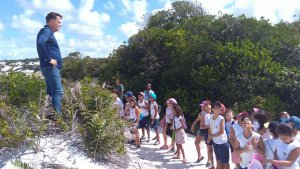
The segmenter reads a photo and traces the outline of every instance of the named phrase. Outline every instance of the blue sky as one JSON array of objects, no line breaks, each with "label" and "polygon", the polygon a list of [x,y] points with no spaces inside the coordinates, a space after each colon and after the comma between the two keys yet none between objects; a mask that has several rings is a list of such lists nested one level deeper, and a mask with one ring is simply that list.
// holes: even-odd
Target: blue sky
[{"label": "blue sky", "polygon": [[[71,52],[80,51],[84,56],[88,55],[92,57],[107,57],[112,50],[115,49],[132,35],[138,32],[144,22],[143,17],[146,14],[152,14],[156,11],[170,8],[170,4],[175,0],[0,0],[0,60],[7,59],[13,59],[36,58],[37,54],[35,46],[35,40],[37,32],[42,28],[45,23],[45,15],[53,10],[63,15],[63,26],[60,32],[54,33],[60,46],[63,57],[67,56]],[[219,11],[236,15],[245,14],[249,16],[258,18],[263,17],[270,19],[270,22],[275,23],[281,20],[291,22],[298,18],[292,16],[300,14],[300,0],[204,0],[189,0],[197,3],[201,3],[207,12],[211,14],[218,15]]]}]

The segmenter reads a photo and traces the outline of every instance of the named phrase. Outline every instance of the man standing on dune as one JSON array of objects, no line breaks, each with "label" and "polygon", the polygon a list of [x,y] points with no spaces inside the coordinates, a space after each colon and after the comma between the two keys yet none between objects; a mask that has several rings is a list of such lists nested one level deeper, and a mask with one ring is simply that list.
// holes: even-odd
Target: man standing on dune
[{"label": "man standing on dune", "polygon": [[[59,13],[51,12],[46,16],[46,24],[38,33],[36,42],[38,55],[39,55],[40,65],[41,71],[45,79],[46,85],[46,90],[47,94],[52,98],[52,106],[57,114],[61,114],[61,101],[63,93],[63,89],[62,85],[61,80],[60,70],[62,66],[62,60],[60,50],[58,44],[54,35],[54,31],[55,32],[59,31],[62,24],[62,17]],[[53,120],[54,117],[52,113],[46,117]]]}]

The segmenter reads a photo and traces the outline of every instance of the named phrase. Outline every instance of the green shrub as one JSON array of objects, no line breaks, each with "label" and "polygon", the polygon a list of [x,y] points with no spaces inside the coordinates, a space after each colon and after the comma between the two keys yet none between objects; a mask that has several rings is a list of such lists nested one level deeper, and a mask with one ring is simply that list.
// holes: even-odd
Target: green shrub
[{"label": "green shrub", "polygon": [[[85,79],[78,83],[72,83],[66,84],[65,93],[66,95],[64,99],[63,106],[63,111],[67,117],[67,119],[71,119],[75,117],[79,117],[80,132],[83,138],[88,154],[93,157],[102,157],[116,151],[120,153],[124,152],[124,144],[125,140],[124,135],[125,122],[119,118],[117,111],[112,106],[115,98],[113,96],[108,90],[104,89],[100,86],[93,83],[91,79]],[[73,125],[67,124],[68,127]]]}]

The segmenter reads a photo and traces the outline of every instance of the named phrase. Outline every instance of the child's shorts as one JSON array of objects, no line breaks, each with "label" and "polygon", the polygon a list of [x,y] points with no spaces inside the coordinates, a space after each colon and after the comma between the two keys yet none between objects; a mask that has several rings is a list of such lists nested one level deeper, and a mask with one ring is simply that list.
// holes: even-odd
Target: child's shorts
[{"label": "child's shorts", "polygon": [[149,116],[145,116],[139,123],[139,127],[142,128],[149,128],[150,120],[149,121],[150,117]]},{"label": "child's shorts", "polygon": [[170,127],[173,125],[171,123],[167,123],[166,135],[170,137],[172,137],[172,131]]},{"label": "child's shorts", "polygon": [[196,136],[200,136],[205,137],[205,129],[198,129]]},{"label": "child's shorts", "polygon": [[[211,139],[211,142],[213,142],[213,147],[215,154],[217,160],[222,162],[223,163],[229,163],[229,150],[230,148],[228,142],[227,142],[223,144],[218,144],[214,143]],[[220,153],[221,152],[223,153]]]},{"label": "child's shorts", "polygon": [[159,123],[159,119],[154,119],[154,121],[152,125],[151,123],[151,128],[154,128],[156,131],[158,129]]},{"label": "child's shorts", "polygon": [[208,129],[200,129],[204,132],[205,142],[207,145],[212,145],[212,141],[213,143],[212,139],[210,140],[208,140]]}]

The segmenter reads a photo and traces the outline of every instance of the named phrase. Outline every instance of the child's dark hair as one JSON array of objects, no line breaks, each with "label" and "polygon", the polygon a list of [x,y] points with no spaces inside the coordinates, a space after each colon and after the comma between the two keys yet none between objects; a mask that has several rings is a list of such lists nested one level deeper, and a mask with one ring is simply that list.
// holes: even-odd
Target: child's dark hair
[{"label": "child's dark hair", "polygon": [[260,127],[259,126],[258,130],[262,130],[264,128],[264,124],[270,121],[271,119],[271,113],[263,110],[260,110],[254,115],[254,119],[258,122]]},{"label": "child's dark hair", "polygon": [[[224,106],[225,105],[221,105],[223,104],[219,101],[216,101],[214,105],[216,107],[217,107],[221,109],[221,114],[225,113],[223,112],[227,110],[226,109]],[[225,110],[223,109],[225,108]]]},{"label": "child's dark hair", "polygon": [[222,103],[220,101],[216,101],[214,104],[215,107],[221,108],[222,107]]},{"label": "child's dark hair", "polygon": [[176,105],[174,111],[175,109],[176,114],[176,117],[182,116],[183,115],[183,111],[182,108],[178,105]]},{"label": "child's dark hair", "polygon": [[293,128],[294,130],[293,126],[287,123],[282,123],[282,125],[281,123],[277,129],[278,136],[279,135],[289,136],[292,137],[293,135]]},{"label": "child's dark hair", "polygon": [[136,107],[136,100],[133,98],[131,98],[130,97],[129,102],[133,102]]}]

